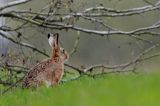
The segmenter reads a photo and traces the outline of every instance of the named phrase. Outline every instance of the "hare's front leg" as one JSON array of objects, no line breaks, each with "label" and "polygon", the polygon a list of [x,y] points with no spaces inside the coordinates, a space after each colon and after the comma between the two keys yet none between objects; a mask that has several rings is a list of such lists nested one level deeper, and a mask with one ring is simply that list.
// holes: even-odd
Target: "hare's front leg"
[{"label": "hare's front leg", "polygon": [[57,86],[62,78],[63,72],[61,69],[59,69],[52,72],[52,86]]}]

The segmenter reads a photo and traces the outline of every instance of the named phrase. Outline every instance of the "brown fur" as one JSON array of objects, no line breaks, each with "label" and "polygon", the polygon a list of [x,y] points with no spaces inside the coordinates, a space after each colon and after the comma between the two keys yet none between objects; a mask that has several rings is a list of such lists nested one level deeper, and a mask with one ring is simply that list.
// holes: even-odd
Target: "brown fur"
[{"label": "brown fur", "polygon": [[[29,71],[26,75],[23,81],[22,86],[25,87],[37,87],[41,85],[52,86],[53,86],[57,85],[60,81],[63,75],[64,71],[64,62],[67,58],[68,60],[68,54],[67,52],[63,50],[64,49],[57,46],[59,45],[54,45],[59,43],[55,42],[56,40],[54,40],[54,44],[52,48],[52,52],[51,57],[39,63],[29,70]],[[56,37],[54,38],[56,39]]]}]

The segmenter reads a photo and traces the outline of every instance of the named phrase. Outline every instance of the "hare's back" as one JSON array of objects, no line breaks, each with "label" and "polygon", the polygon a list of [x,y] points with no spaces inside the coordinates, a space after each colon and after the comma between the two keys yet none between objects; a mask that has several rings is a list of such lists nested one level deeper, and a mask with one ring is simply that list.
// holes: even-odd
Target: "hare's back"
[{"label": "hare's back", "polygon": [[39,83],[39,79],[36,79],[40,76],[44,77],[41,75],[45,75],[43,74],[48,72],[46,71],[52,68],[50,67],[55,67],[50,63],[52,62],[51,59],[47,59],[39,63],[32,68],[31,67],[31,71],[30,69],[29,71],[24,78],[22,86],[25,86],[23,87],[28,86],[31,84],[38,83]]}]

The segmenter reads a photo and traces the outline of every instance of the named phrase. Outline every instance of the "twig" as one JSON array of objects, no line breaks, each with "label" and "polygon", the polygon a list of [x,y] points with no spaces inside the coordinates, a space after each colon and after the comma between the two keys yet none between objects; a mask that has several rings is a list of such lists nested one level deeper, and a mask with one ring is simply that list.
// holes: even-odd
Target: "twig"
[{"label": "twig", "polygon": [[1,11],[7,8],[15,6],[22,4],[24,4],[30,1],[33,1],[31,0],[18,0],[10,2],[9,3],[1,7],[0,6],[0,11]]},{"label": "twig", "polygon": [[11,86],[6,89],[2,92],[2,96],[3,95],[7,92],[14,87],[23,80],[24,77],[21,78],[13,84],[11,84]]},{"label": "twig", "polygon": [[10,41],[12,41],[12,42],[21,46],[29,48],[33,50],[34,51],[36,51],[48,57],[50,55],[48,55],[44,52],[43,52],[35,47],[32,46],[32,45],[25,43],[21,43],[14,40],[6,35],[5,33],[1,32],[0,31],[0,36],[4,37],[5,38]]},{"label": "twig", "polygon": [[70,57],[77,51],[78,43],[79,45],[80,35],[78,34],[74,44],[74,46],[70,53]]},{"label": "twig", "polygon": [[146,58],[144,59],[142,59],[143,56],[151,51],[157,47],[159,47],[159,44],[155,44],[157,45],[154,45],[148,48],[138,55],[135,59],[128,62],[124,64],[111,66],[101,65],[103,64],[96,65],[92,65],[87,68],[84,69],[84,71],[85,73],[89,71],[90,72],[94,70],[92,69],[99,68],[112,69],[116,69],[120,68],[123,69],[130,66],[130,65],[135,64],[138,62],[141,62],[147,59],[149,59],[153,57],[159,56],[159,53],[158,55],[154,55]]}]

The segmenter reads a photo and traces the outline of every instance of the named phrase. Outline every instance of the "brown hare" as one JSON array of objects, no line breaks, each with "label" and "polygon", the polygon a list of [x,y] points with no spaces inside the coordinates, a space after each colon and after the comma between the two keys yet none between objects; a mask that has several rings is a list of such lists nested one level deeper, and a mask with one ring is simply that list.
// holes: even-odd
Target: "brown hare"
[{"label": "brown hare", "polygon": [[64,48],[59,47],[58,41],[59,35],[58,33],[51,33],[49,34],[48,35],[48,39],[49,43],[52,48],[52,52],[50,58],[47,59],[39,63],[32,68],[30,70],[26,75],[23,80],[22,85],[23,88],[30,87],[37,87],[41,85],[49,86],[53,86],[57,85],[60,81],[63,75],[64,71],[64,63],[69,57],[68,53],[63,49]]}]

